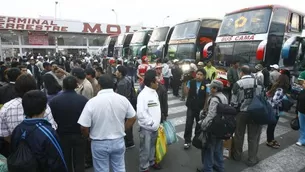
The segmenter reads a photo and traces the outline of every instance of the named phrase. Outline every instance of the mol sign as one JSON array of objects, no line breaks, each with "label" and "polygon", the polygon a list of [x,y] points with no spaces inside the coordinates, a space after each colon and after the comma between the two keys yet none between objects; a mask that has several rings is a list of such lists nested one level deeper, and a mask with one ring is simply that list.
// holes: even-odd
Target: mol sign
[{"label": "mol sign", "polygon": [[146,27],[136,26],[120,25],[110,24],[96,23],[92,23],[73,21],[56,20],[48,19],[33,18],[15,17],[0,16],[0,29],[11,30],[19,30],[36,31],[59,32],[85,33],[106,34],[116,34],[132,32],[143,29],[146,29]]}]

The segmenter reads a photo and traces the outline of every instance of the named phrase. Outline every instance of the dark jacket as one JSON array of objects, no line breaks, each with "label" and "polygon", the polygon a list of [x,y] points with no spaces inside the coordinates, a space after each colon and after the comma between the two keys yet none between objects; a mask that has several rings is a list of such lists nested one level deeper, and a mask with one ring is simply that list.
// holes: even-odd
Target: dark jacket
[{"label": "dark jacket", "polygon": [[50,101],[49,105],[51,109],[52,113],[54,119],[58,125],[58,127],[57,131],[60,136],[72,134],[77,134],[81,135],[80,126],[77,122],[88,100],[87,98],[83,96],[78,94],[74,91],[65,91],[55,97]]},{"label": "dark jacket", "polygon": [[33,77],[38,80],[39,78],[40,80],[39,76],[40,78],[40,73],[39,68],[35,65],[33,65],[34,69],[34,74],[32,70],[32,65],[28,65],[27,68],[28,69],[32,72]]},{"label": "dark jacket", "polygon": [[238,70],[232,67],[228,70],[227,74],[227,78],[231,86],[232,88],[234,84],[239,80],[238,71]]},{"label": "dark jacket", "polygon": [[166,117],[168,116],[168,96],[166,88],[161,84],[160,83],[156,91],[158,95],[161,109],[161,116]]},{"label": "dark jacket", "polygon": [[[26,132],[26,142],[28,143],[29,147],[33,154],[36,158],[40,172],[66,172],[67,170],[58,137],[55,130],[54,130],[49,122],[41,118],[39,119],[26,119],[15,128],[12,134],[11,141],[11,147],[13,152],[17,150],[19,142],[23,133]],[[59,148],[57,149],[54,144],[59,145]]]},{"label": "dark jacket", "polygon": [[298,112],[305,114],[305,105],[304,107],[305,103],[305,89],[304,89],[299,93],[297,102],[297,106],[296,108]]},{"label": "dark jacket", "polygon": [[196,82],[198,82],[194,79],[190,81],[190,86],[186,103],[186,106],[191,109],[197,111],[199,111],[203,109],[206,99],[207,94],[206,93],[206,86],[205,81],[202,82],[199,89],[198,94],[197,93],[197,89]]},{"label": "dark jacket", "polygon": [[11,83],[9,83],[9,84],[2,87],[0,87],[0,104],[4,104],[13,99],[18,97],[15,89],[15,84]]}]

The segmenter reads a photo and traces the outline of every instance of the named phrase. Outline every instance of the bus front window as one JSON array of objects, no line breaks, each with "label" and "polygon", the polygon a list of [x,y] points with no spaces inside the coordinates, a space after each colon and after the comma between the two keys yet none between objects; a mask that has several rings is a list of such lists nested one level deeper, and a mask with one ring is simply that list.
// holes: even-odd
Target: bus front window
[{"label": "bus front window", "polygon": [[182,23],[175,26],[174,30],[171,37],[171,40],[188,39],[192,38],[196,38],[198,33],[198,29],[200,25],[200,22],[198,21],[194,21],[192,22]]},{"label": "bus front window", "polygon": [[147,32],[135,32],[132,38],[131,43],[132,44],[142,44],[144,40],[146,33]]},{"label": "bus front window", "polygon": [[166,35],[167,37],[168,28],[164,27],[166,28],[159,28],[154,30],[151,36],[150,41],[150,42],[165,41]]},{"label": "bus front window", "polygon": [[168,50],[168,55],[170,60],[176,59],[180,60],[189,59],[194,59],[195,53],[195,44],[180,44],[178,45],[169,45]]},{"label": "bus front window", "polygon": [[272,10],[270,9],[257,9],[259,10],[254,10],[237,13],[227,15],[224,17],[222,25],[219,32],[219,36],[230,36],[244,34],[253,34],[266,33],[268,30],[269,23]]}]

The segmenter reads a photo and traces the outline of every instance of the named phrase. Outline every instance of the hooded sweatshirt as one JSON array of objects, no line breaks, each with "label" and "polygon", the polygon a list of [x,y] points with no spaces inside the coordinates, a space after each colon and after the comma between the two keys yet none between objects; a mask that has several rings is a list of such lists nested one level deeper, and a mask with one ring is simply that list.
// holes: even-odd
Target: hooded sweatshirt
[{"label": "hooded sweatshirt", "polygon": [[160,104],[157,92],[153,89],[146,86],[145,86],[138,96],[137,101],[137,114],[139,126],[145,129],[152,131],[157,131],[159,127],[161,118],[161,111]]}]

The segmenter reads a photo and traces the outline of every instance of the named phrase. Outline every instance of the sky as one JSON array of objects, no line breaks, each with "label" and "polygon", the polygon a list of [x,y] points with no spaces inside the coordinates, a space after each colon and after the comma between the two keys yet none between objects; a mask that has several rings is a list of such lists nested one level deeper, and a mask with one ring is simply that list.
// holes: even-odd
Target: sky
[{"label": "sky", "polygon": [[[248,7],[269,4],[276,4],[286,6],[305,13],[305,6],[303,0],[183,0],[179,1],[175,0],[108,0],[57,0],[58,5],[55,5],[55,0],[0,0],[0,15],[8,16],[29,17],[37,18],[40,16],[52,18],[56,15],[56,17],[61,19],[100,23],[116,24],[118,20],[118,24],[152,26],[151,27],[166,25],[173,25],[175,24],[191,18],[206,17],[221,18],[228,12]],[[115,13],[111,10],[114,9]]]}]

